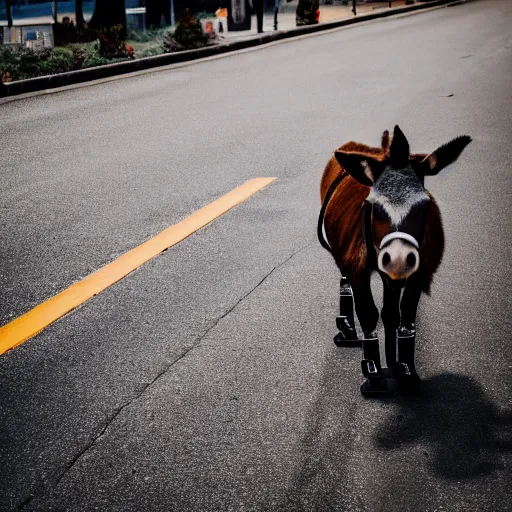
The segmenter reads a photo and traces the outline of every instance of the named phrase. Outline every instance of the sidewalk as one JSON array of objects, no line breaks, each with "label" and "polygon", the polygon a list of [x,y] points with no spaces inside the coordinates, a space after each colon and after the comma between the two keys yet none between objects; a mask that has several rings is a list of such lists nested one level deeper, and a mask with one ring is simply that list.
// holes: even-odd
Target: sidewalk
[{"label": "sidewalk", "polygon": [[[348,6],[341,5],[341,0],[331,0],[333,4],[327,4],[321,3],[326,0],[321,0],[320,7],[320,23],[333,21],[348,18],[353,18],[352,7],[352,1],[350,0]],[[278,31],[288,30],[296,28],[295,12],[298,4],[298,0],[287,3],[286,0],[281,0],[280,3],[278,17]],[[389,5],[388,1],[375,1],[367,2],[358,0],[357,5],[357,16],[369,13],[389,9]],[[243,31],[225,32],[221,40],[229,41],[234,40],[243,40],[257,35],[257,25],[256,16],[252,16],[251,25],[251,30]],[[14,26],[33,25],[42,25],[53,24],[53,17],[48,15],[19,19],[15,19],[13,24]],[[264,24],[263,29],[265,33],[274,32],[274,17],[273,13],[267,12],[264,16]],[[74,12],[67,11],[61,9],[57,14],[60,21],[65,15],[74,21]],[[402,7],[406,4],[406,0],[392,0],[392,8]],[[7,26],[7,20],[0,20],[0,26]]]},{"label": "sidewalk", "polygon": [[295,12],[298,0],[281,6],[278,18],[278,30],[274,30],[274,15],[269,11],[264,17],[264,34],[257,34],[255,15],[252,19],[251,30],[245,31],[227,32],[214,43],[201,48],[162,54],[65,72],[10,82],[0,88],[0,96],[16,96],[27,93],[37,93],[41,91],[79,84],[79,83],[109,79],[117,75],[145,72],[156,67],[169,66],[202,58],[211,57],[291,38],[349,25],[359,22],[390,16],[401,13],[417,11],[434,7],[438,8],[444,5],[462,3],[468,0],[420,0],[414,5],[406,5],[406,0],[393,0],[391,10],[388,1],[357,3],[357,16],[354,16],[350,6],[341,5],[341,0],[335,0],[336,4],[320,5],[321,16],[319,24],[296,27]]},{"label": "sidewalk", "polygon": [[[352,4],[351,0],[347,6],[341,5],[341,0],[336,0],[332,5],[320,3],[320,23],[354,17],[352,10]],[[296,28],[296,17],[295,12],[298,4],[298,0],[287,3],[282,1],[278,15],[278,31],[287,30]],[[223,39],[227,41],[236,40],[241,40],[257,36],[257,25],[256,16],[252,16],[251,25],[251,30],[243,31],[225,32]],[[369,2],[360,3],[360,0],[357,4],[357,16],[383,10],[389,10],[389,1]],[[264,33],[274,32],[274,15],[270,13],[265,13],[264,18],[263,29]],[[392,8],[402,7],[406,4],[406,0],[392,0]]]}]

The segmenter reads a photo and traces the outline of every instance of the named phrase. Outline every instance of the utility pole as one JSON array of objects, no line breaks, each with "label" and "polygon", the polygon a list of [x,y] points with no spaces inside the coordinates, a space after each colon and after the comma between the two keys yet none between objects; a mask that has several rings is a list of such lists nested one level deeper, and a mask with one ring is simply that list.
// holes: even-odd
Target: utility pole
[{"label": "utility pole", "polygon": [[175,25],[175,21],[174,4],[174,0],[170,0],[170,22],[171,26],[173,26]]},{"label": "utility pole", "polygon": [[356,8],[356,0],[353,0],[352,5],[353,3],[353,7],[352,9],[354,16],[357,15]]},{"label": "utility pole", "polygon": [[275,0],[274,9],[274,30],[278,31],[278,18],[279,4],[279,0]]},{"label": "utility pole", "polygon": [[83,0],[75,0],[75,23],[78,29],[82,30],[84,25],[83,8]]}]

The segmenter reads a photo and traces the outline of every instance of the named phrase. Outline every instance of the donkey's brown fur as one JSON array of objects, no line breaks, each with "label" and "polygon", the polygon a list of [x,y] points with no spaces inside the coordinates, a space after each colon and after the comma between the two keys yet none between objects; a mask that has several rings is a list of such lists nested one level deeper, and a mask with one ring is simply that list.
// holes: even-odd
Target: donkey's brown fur
[{"label": "donkey's brown fur", "polygon": [[[350,282],[356,283],[368,278],[370,273],[377,268],[368,264],[368,253],[365,240],[364,231],[363,204],[371,188],[361,184],[348,174],[334,192],[325,211],[324,224],[325,232],[334,258],[343,275],[347,276]],[[431,199],[427,207],[426,231],[420,250],[422,264],[418,272],[422,277],[424,292],[429,293],[433,275],[441,262],[444,250],[444,234],[439,207],[431,194],[427,191]],[[338,149],[339,151],[350,152],[371,156],[375,160],[383,161],[388,155],[389,145],[389,133],[385,131],[382,138],[382,147],[373,147],[354,141],[347,142]],[[330,185],[340,173],[347,174],[333,155],[326,166],[322,176],[320,190],[321,202],[323,203]],[[413,166],[426,158],[427,154],[411,154],[410,159]]]},{"label": "donkey's brown fur", "polygon": [[417,309],[422,292],[429,292],[433,276],[443,257],[444,237],[440,211],[433,197],[424,187],[425,176],[434,176],[457,159],[463,150],[471,141],[471,137],[464,135],[455,138],[429,154],[411,154],[408,141],[399,127],[395,126],[392,142],[387,131],[383,134],[381,147],[373,147],[353,141],[343,145],[333,154],[324,171],[320,188],[322,204],[318,225],[318,234],[321,245],[331,252],[342,274],[340,282],[340,314],[335,321],[339,331],[333,340],[337,346],[350,345],[359,340],[354,320],[354,306],[363,334],[361,342],[363,351],[362,370],[366,379],[361,387],[362,394],[386,393],[390,391],[388,380],[390,374],[384,371],[381,362],[378,338],[376,331],[379,313],[372,296],[370,276],[373,271],[378,271],[383,281],[383,304],[381,315],[384,328],[386,364],[400,387],[408,392],[418,392],[421,381],[416,371],[414,358]]}]

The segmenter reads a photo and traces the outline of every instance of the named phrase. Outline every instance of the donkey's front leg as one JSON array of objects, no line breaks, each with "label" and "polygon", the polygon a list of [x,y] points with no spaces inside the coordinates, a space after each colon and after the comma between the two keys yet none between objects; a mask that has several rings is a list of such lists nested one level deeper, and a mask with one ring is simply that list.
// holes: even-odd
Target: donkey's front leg
[{"label": "donkey's front leg", "polygon": [[401,321],[397,336],[398,344],[398,364],[396,368],[396,377],[401,387],[407,391],[414,392],[419,391],[420,383],[420,378],[416,372],[414,359],[415,347],[415,339],[416,335],[415,324],[417,309],[422,289],[419,277],[415,276],[408,279],[401,302]]},{"label": "donkey's front leg", "polygon": [[380,359],[379,342],[375,330],[378,321],[379,315],[378,311],[373,300],[370,284],[370,276],[362,282],[352,286],[354,298],[356,313],[364,333],[364,337],[362,341],[362,346],[363,358],[361,363],[363,375],[367,378],[360,388],[363,395],[369,395],[387,393],[389,392],[386,379],[382,376],[382,369]]},{"label": "donkey's front leg", "polygon": [[375,337],[375,332],[379,317],[379,313],[373,299],[370,283],[370,276],[367,276],[360,281],[351,283],[353,292],[356,314],[364,334],[364,338]]},{"label": "donkey's front leg", "polygon": [[384,325],[385,335],[385,350],[387,367],[391,369],[395,367],[396,360],[397,331],[400,324],[400,296],[403,286],[401,283],[392,281],[388,276],[382,275],[384,289],[383,300],[383,307],[381,313],[381,317]]}]

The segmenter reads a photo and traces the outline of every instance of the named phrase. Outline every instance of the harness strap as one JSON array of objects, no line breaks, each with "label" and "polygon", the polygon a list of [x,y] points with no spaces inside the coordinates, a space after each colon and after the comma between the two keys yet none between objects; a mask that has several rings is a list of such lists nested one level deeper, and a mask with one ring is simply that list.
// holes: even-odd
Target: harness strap
[{"label": "harness strap", "polygon": [[396,231],[397,232],[392,232],[386,235],[382,240],[379,249],[381,249],[389,242],[394,239],[401,239],[407,241],[417,249],[419,249],[419,244],[417,240],[413,236],[409,234],[404,232]]},{"label": "harness strap", "polygon": [[[317,229],[317,233],[318,239],[323,248],[332,253],[331,248],[325,236],[324,223],[325,213],[329,202],[340,183],[349,175],[346,171],[342,171],[333,181],[329,188],[322,204],[318,220]],[[364,233],[366,245],[370,256],[376,257],[371,240],[369,239],[371,235],[371,220],[373,204],[366,201],[363,208],[364,224]],[[411,234],[398,231],[387,234],[382,240],[379,249],[381,249],[393,239],[401,239],[407,241],[417,249],[419,249],[419,243]]]},{"label": "harness strap", "polygon": [[363,204],[364,238],[367,254],[368,259],[376,264],[377,257],[372,238],[372,226],[373,204],[365,200]]},{"label": "harness strap", "polygon": [[332,252],[328,242],[324,234],[324,223],[325,212],[329,202],[338,186],[348,174],[346,171],[342,171],[335,179],[331,184],[324,199],[320,212],[317,227],[317,233],[318,239],[323,248],[327,250],[328,252]]}]

